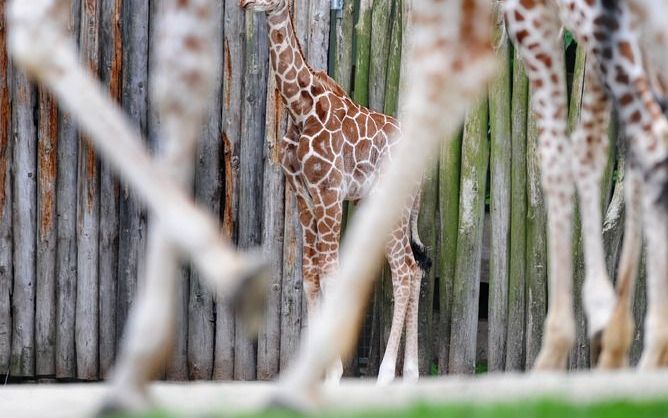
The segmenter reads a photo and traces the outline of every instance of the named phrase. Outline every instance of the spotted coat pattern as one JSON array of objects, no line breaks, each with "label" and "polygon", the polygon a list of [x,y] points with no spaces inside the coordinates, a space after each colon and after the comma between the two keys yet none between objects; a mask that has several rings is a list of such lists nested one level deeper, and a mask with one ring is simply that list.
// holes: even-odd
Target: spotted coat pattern
[{"label": "spotted coat pattern", "polygon": [[[648,66],[643,64],[639,35],[641,22],[648,21],[650,4],[661,10],[661,0],[647,2],[610,0],[507,0],[505,13],[509,31],[525,63],[533,91],[532,106],[537,118],[543,182],[548,210],[550,272],[550,303],[543,346],[536,363],[536,368],[560,368],[565,365],[568,352],[575,339],[572,297],[571,229],[575,189],[578,193],[585,243],[586,274],[583,297],[589,329],[595,348],[602,344],[601,363],[602,367],[618,367],[626,363],[633,329],[630,307],[632,287],[629,282],[635,276],[640,242],[636,219],[640,216],[637,199],[642,195],[648,254],[649,309],[646,348],[642,363],[648,367],[668,364],[668,310],[650,296],[654,292],[659,295],[668,291],[667,241],[668,237],[667,209],[662,199],[667,187],[668,126],[653,92],[647,74]],[[630,159],[627,169],[627,222],[617,296],[606,273],[601,233],[600,180],[607,160],[608,146],[606,129],[612,100],[616,106],[629,143]],[[563,23],[587,50],[587,73],[580,120],[571,136],[566,131],[567,102],[560,28]],[[652,46],[644,51],[652,53]],[[662,79],[657,76],[654,85]]]},{"label": "spotted coat pattern", "polygon": [[[343,89],[324,72],[312,69],[306,60],[295,32],[287,0],[241,0],[241,6],[266,11],[270,43],[270,60],[275,77],[277,89],[289,113],[289,124],[287,134],[278,144],[282,167],[288,182],[296,194],[303,239],[303,280],[310,316],[318,306],[321,293],[327,293],[327,279],[338,267],[339,242],[344,200],[356,202],[372,194],[383,163],[391,157],[391,152],[401,137],[398,121],[394,118],[369,109],[353,102]],[[411,234],[411,221],[415,222],[420,201],[414,197],[408,204],[386,247],[386,255],[392,274],[394,309],[391,331],[379,377],[381,381],[391,381],[394,377],[395,364],[402,332],[405,324],[408,338],[415,349],[407,350],[403,376],[417,380],[417,306],[421,273],[411,246],[411,238],[421,247],[416,234]]]}]

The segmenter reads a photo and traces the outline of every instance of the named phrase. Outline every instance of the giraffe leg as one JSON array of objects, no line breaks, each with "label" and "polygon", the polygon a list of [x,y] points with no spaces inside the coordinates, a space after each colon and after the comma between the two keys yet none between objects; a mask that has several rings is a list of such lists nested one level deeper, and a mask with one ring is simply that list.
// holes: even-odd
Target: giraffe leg
[{"label": "giraffe leg", "polygon": [[[404,325],[417,326],[407,315],[408,306],[413,295],[413,278],[418,269],[410,245],[410,234],[408,216],[404,214],[399,225],[394,231],[386,247],[386,256],[391,269],[393,290],[393,314],[390,333],[383,358],[380,367],[377,382],[380,385],[388,384],[394,380],[399,347]],[[404,377],[411,381],[417,380],[418,375],[417,352],[417,329],[411,329],[411,335],[406,334],[406,342],[404,370],[408,374]],[[414,303],[415,323],[417,321],[417,299]],[[419,298],[419,281],[417,290]]]},{"label": "giraffe leg", "polygon": [[[327,298],[331,291],[333,284],[331,279],[338,269],[338,254],[343,206],[338,191],[329,188],[318,190],[309,190],[314,202],[318,239],[316,245],[320,268],[320,284],[323,297]],[[343,374],[343,366],[340,356],[326,372],[326,384],[338,384]]]},{"label": "giraffe leg", "polygon": [[647,245],[647,296],[648,300],[647,315],[645,321],[645,335],[644,350],[639,365],[640,369],[650,369],[668,367],[668,305],[666,301],[668,294],[668,206],[657,202],[659,191],[649,189],[647,182],[644,186],[643,205],[644,209],[644,228]]},{"label": "giraffe leg", "polygon": [[305,197],[297,193],[297,201],[299,212],[299,218],[302,229],[303,247],[303,258],[302,267],[303,285],[307,301],[308,317],[310,320],[318,309],[321,291],[320,284],[320,267],[317,244],[318,240],[318,232],[315,218],[312,211],[309,207]]},{"label": "giraffe leg", "polygon": [[154,257],[154,253],[162,253],[166,247],[171,247],[160,232],[162,227],[156,222],[156,234],[150,234],[149,250],[153,252],[146,257],[150,262],[147,268],[151,273],[146,275],[146,280],[139,292],[137,300],[133,306],[128,323],[119,355],[110,380],[112,389],[102,409],[103,414],[117,411],[137,411],[149,408],[146,383],[155,376],[171,351],[174,333],[175,316],[176,284],[177,276],[174,271],[176,264]]},{"label": "giraffe leg", "polygon": [[564,0],[560,3],[564,19],[573,30],[576,37],[587,45],[589,54],[597,60],[602,78],[616,100],[620,117],[625,129],[634,161],[638,166],[644,182],[643,193],[644,228],[646,233],[648,253],[648,315],[646,321],[646,345],[641,365],[648,368],[662,366],[668,361],[668,307],[664,304],[668,285],[668,185],[668,123],[649,86],[649,81],[643,63],[638,40],[638,26],[634,25],[629,3],[597,0],[577,13],[570,6],[573,0]]},{"label": "giraffe leg", "polygon": [[630,348],[635,327],[632,310],[634,293],[642,242],[641,235],[642,222],[641,217],[641,183],[640,173],[629,165],[624,180],[625,203],[626,205],[624,239],[618,270],[616,290],[617,290],[617,301],[610,319],[603,333],[602,346],[598,367],[604,369],[620,368],[628,365]]},{"label": "giraffe leg", "polygon": [[595,66],[595,61],[590,59],[587,64],[580,120],[572,136],[574,156],[574,177],[578,192],[584,243],[585,266],[586,272],[582,297],[588,325],[589,336],[592,340],[593,358],[597,358],[603,329],[610,319],[615,303],[615,293],[606,269],[602,236],[601,193],[601,178],[606,165],[609,146],[608,141],[607,128],[609,124],[610,102]]},{"label": "giraffe leg", "polygon": [[568,353],[575,339],[575,327],[572,300],[572,276],[571,237],[574,189],[571,168],[571,144],[566,133],[566,83],[564,77],[563,53],[559,34],[560,26],[556,11],[546,1],[533,1],[507,0],[506,5],[506,16],[510,34],[513,38],[527,69],[532,88],[532,107],[536,115],[539,132],[538,143],[541,159],[541,173],[548,215],[549,271],[549,304],[543,345],[534,367],[538,369],[557,369],[565,367]]},{"label": "giraffe leg", "polygon": [[419,376],[418,341],[418,324],[419,302],[421,282],[423,271],[416,265],[411,269],[410,288],[410,294],[406,312],[406,344],[404,358],[403,378],[404,382],[413,383],[417,383]]}]

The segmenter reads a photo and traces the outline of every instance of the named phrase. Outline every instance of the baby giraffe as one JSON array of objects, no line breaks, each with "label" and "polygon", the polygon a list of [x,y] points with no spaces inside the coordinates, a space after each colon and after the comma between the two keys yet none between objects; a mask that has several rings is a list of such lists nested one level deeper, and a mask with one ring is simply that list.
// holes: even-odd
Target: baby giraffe
[{"label": "baby giraffe", "polygon": [[[241,0],[240,6],[266,12],[269,31],[271,65],[276,78],[276,86],[289,112],[289,127],[286,135],[278,144],[281,157],[281,164],[287,180],[296,194],[303,237],[303,282],[310,318],[316,311],[321,293],[326,294],[330,285],[327,280],[338,267],[339,240],[344,200],[357,201],[366,197],[373,191],[384,160],[390,157],[392,150],[400,139],[400,126],[395,118],[376,112],[354,103],[344,90],[324,72],[314,70],[308,65],[295,32],[287,0]],[[379,372],[378,384],[388,383],[394,380],[397,355],[402,331],[406,323],[406,344],[403,374],[405,380],[418,380],[417,337],[418,301],[421,277],[429,263],[417,233],[417,217],[419,210],[419,199],[416,194],[406,205],[403,216],[386,244],[386,256],[392,272],[394,307],[390,336]],[[343,373],[340,359],[327,376],[328,381],[337,382]]]}]

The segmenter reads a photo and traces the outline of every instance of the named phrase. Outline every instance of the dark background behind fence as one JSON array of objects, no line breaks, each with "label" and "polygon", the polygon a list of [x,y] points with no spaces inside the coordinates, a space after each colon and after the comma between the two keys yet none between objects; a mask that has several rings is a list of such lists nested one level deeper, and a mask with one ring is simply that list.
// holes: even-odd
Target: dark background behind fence
[{"label": "dark background behind fence", "polygon": [[[143,269],[147,214],[129,189],[118,183],[106,164],[100,163],[69,114],[61,112],[49,93],[34,86],[8,62],[4,21],[0,30],[0,372],[15,381],[36,379],[95,380],[108,375]],[[470,111],[460,135],[441,148],[437,164],[428,171],[424,183],[420,230],[435,265],[423,281],[420,299],[420,368],[422,374],[495,370],[520,370],[531,365],[539,349],[547,301],[545,211],[539,184],[535,123],[527,107],[530,86],[500,25],[498,51],[502,64],[486,98]],[[284,132],[286,116],[269,73],[265,15],[242,11],[235,0],[217,2],[219,43],[223,57],[209,117],[202,129],[193,190],[197,200],[219,216],[222,230],[242,248],[261,246],[273,269],[266,325],[256,342],[246,336],[229,310],[199,283],[197,272],[184,265],[180,273],[175,351],[162,376],[168,379],[272,379],[292,360],[307,319],[301,281],[301,239],[294,197],[272,157],[273,145]],[[295,25],[311,66],[328,71],[358,102],[391,114],[397,114],[399,81],[401,62],[402,34],[409,5],[403,0],[345,0],[341,11],[330,11],[330,0],[294,0]],[[80,48],[82,61],[94,72],[144,134],[149,148],[159,150],[159,121],[150,93],[153,36],[160,0],[73,0],[69,27]],[[346,375],[374,376],[377,372],[391,323],[392,289],[387,267],[375,287],[357,352],[346,364]],[[604,182],[605,238],[610,272],[614,272],[621,237],[623,210],[621,185],[623,156],[612,153]],[[585,55],[567,38],[565,42],[570,98],[570,121],[578,120]],[[579,295],[576,300],[579,339],[570,359],[570,367],[587,367],[590,359]],[[584,280],[579,230],[575,233],[576,284]],[[644,289],[637,291],[636,315],[644,310]],[[633,347],[634,360],[640,348],[640,332]],[[609,136],[617,137],[614,125]]]}]

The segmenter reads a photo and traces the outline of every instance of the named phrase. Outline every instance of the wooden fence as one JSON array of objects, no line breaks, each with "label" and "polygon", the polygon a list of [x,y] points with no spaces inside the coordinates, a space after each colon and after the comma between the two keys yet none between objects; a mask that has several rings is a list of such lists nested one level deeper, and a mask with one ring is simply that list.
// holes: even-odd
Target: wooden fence
[{"label": "wooden fence", "polygon": [[[144,264],[146,214],[135,198],[97,158],[69,115],[60,111],[48,93],[35,87],[7,61],[5,24],[0,27],[0,373],[16,379],[103,379],[113,361]],[[419,228],[435,265],[422,284],[420,307],[420,367],[422,373],[470,373],[476,370],[517,370],[531,364],[539,349],[547,299],[545,212],[539,181],[535,123],[526,107],[531,93],[521,66],[500,26],[497,50],[503,64],[486,97],[469,113],[460,136],[442,147],[437,165],[426,174]],[[181,269],[175,349],[163,377],[170,379],[272,379],[291,360],[307,321],[301,281],[301,246],[295,199],[270,155],[285,126],[286,114],[274,92],[273,77],[269,77],[267,36],[264,15],[241,11],[236,0],[218,2],[220,44],[224,56],[207,123],[203,126],[193,190],[198,200],[220,216],[222,228],[241,248],[261,246],[271,264],[272,278],[266,326],[256,342],[244,335],[232,313],[200,285],[196,271]],[[344,0],[342,10],[330,11],[330,0],[293,0],[296,27],[312,67],[327,70],[358,102],[393,115],[398,110],[403,21],[407,17],[401,0]],[[73,0],[69,27],[80,46],[82,60],[97,74],[147,138],[147,146],[157,149],[160,122],[149,94],[153,30],[160,2],[144,0]],[[346,365],[347,375],[376,375],[391,322],[391,285],[387,267],[376,286],[357,352]],[[612,155],[604,184],[605,236],[610,271],[614,271],[622,228],[621,156]],[[571,123],[578,119],[585,56],[573,43],[565,49],[568,63]],[[582,325],[570,365],[586,367],[590,357]],[[576,283],[583,280],[581,244],[576,231]],[[576,311],[579,326],[585,323],[578,297]],[[644,308],[644,292],[639,291],[638,312]]]}]

